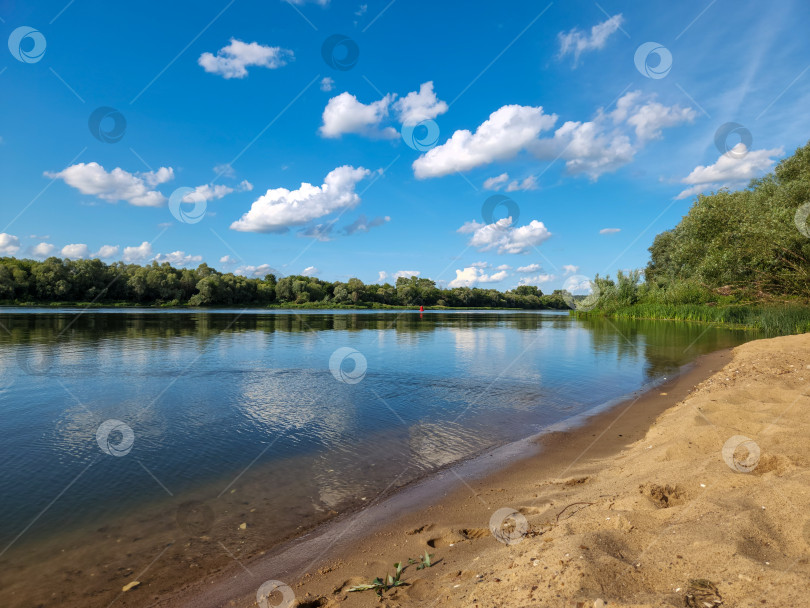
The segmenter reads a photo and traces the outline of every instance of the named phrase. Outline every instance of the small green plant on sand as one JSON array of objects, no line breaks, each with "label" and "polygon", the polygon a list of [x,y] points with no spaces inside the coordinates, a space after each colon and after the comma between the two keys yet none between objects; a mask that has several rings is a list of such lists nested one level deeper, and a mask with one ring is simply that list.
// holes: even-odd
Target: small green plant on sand
[{"label": "small green plant on sand", "polygon": [[411,564],[417,564],[417,570],[421,570],[432,566],[431,559],[433,556],[433,554],[429,554],[426,549],[424,556],[419,559],[415,559],[409,558],[408,563]]},{"label": "small green plant on sand", "polygon": [[395,573],[393,576],[388,574],[385,580],[378,577],[374,579],[371,583],[358,585],[347,590],[350,592],[357,592],[370,590],[374,590],[378,596],[382,597],[383,592],[401,586],[409,585],[400,579],[404,569],[401,562],[394,563]]}]

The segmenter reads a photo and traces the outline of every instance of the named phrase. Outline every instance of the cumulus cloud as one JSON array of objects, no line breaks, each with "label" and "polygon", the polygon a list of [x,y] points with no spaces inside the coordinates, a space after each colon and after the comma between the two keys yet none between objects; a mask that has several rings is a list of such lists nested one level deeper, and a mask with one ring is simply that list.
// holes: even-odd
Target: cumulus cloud
[{"label": "cumulus cloud", "polygon": [[60,251],[62,257],[72,259],[83,259],[89,257],[89,247],[85,244],[69,244],[62,247],[61,252]]},{"label": "cumulus cloud", "polygon": [[604,228],[599,230],[599,234],[614,234],[619,232],[622,230],[619,228]]},{"label": "cumulus cloud", "polygon": [[388,275],[386,271],[379,271],[378,274],[378,280],[377,278],[378,283],[382,283],[386,280]]},{"label": "cumulus cloud", "polygon": [[580,267],[576,265],[572,265],[568,264],[570,265],[565,265],[563,266],[564,274],[567,275],[572,274],[576,274],[579,270]]},{"label": "cumulus cloud", "polygon": [[302,225],[336,211],[353,208],[361,201],[360,197],[355,190],[357,183],[372,173],[367,169],[344,165],[333,170],[325,177],[323,186],[316,186],[303,182],[298,189],[292,191],[284,188],[269,189],[265,194],[254,201],[249,211],[231,225],[230,229],[246,232],[285,232],[292,226]]},{"label": "cumulus cloud", "polygon": [[706,166],[698,166],[686,177],[680,181],[691,186],[677,195],[676,199],[681,199],[710,190],[715,190],[725,187],[729,188],[742,186],[752,179],[758,177],[771,170],[776,162],[778,157],[784,154],[784,148],[753,150],[748,151],[744,143],[738,143],[730,153],[721,155],[714,164]]},{"label": "cumulus cloud", "polygon": [[323,91],[328,92],[333,90],[335,82],[331,77],[324,77],[320,83],[320,89]]},{"label": "cumulus cloud", "polygon": [[484,189],[498,191],[505,187],[505,191],[510,192],[518,191],[535,190],[538,188],[535,176],[528,176],[521,181],[515,180],[509,181],[509,177],[508,173],[503,173],[485,180],[483,185]]},{"label": "cumulus cloud", "polygon": [[273,47],[262,45],[256,42],[246,43],[231,37],[230,43],[218,51],[215,55],[209,52],[202,53],[198,59],[198,63],[206,72],[220,75],[227,79],[236,78],[245,78],[248,74],[247,67],[256,66],[274,69],[286,65],[288,60],[294,59],[293,51],[277,47]]},{"label": "cumulus cloud", "polygon": [[465,171],[497,161],[509,160],[536,140],[540,133],[552,128],[557,119],[556,115],[546,115],[541,107],[507,105],[496,110],[473,133],[468,130],[457,130],[444,144],[434,147],[414,161],[413,166],[415,176],[420,179],[442,176],[459,171]]},{"label": "cumulus cloud", "polygon": [[0,254],[7,256],[13,256],[20,248],[20,242],[19,237],[5,233],[0,233]]},{"label": "cumulus cloud", "polygon": [[327,138],[338,138],[345,134],[353,133],[375,138],[395,138],[399,137],[397,130],[391,127],[381,128],[381,123],[388,117],[389,107],[394,97],[390,94],[375,102],[365,105],[347,91],[329,100],[322,114],[323,123],[319,130],[320,135]]},{"label": "cumulus cloud", "polygon": [[518,282],[518,286],[525,285],[531,285],[535,286],[552,281],[556,278],[554,274],[537,274],[539,275],[522,277]]},{"label": "cumulus cloud", "polygon": [[569,54],[574,54],[574,66],[576,66],[582,53],[604,48],[609,37],[621,28],[624,19],[622,14],[617,14],[591,28],[590,34],[578,28],[574,28],[567,32],[558,32],[559,52],[559,58],[564,57]]},{"label": "cumulus cloud", "polygon": [[517,272],[522,273],[528,273],[537,272],[542,269],[540,263],[534,263],[525,266],[521,266],[516,269]]},{"label": "cumulus cloud", "polygon": [[527,225],[518,227],[512,226],[512,217],[507,217],[490,224],[485,224],[474,221],[467,222],[458,229],[459,234],[472,234],[468,245],[476,248],[480,251],[488,251],[496,248],[499,254],[507,253],[512,254],[526,253],[532,248],[537,246],[552,235],[541,221],[533,220]]},{"label": "cumulus cloud", "polygon": [[449,287],[470,287],[480,283],[493,283],[501,281],[509,275],[505,269],[491,274],[486,274],[480,265],[473,264],[471,266],[455,270],[457,277],[448,283]]},{"label": "cumulus cloud", "polygon": [[485,180],[483,184],[483,188],[487,190],[492,190],[496,191],[500,190],[509,179],[509,174],[505,172],[499,175],[491,177]]},{"label": "cumulus cloud", "polygon": [[154,260],[161,264],[167,262],[171,265],[177,267],[183,267],[192,264],[199,265],[202,261],[202,255],[190,255],[180,250],[165,254],[158,253],[154,258]]},{"label": "cumulus cloud", "polygon": [[506,190],[507,192],[522,191],[536,190],[538,188],[535,176],[529,176],[520,181],[514,180],[507,185]]},{"label": "cumulus cloud", "polygon": [[439,100],[433,89],[433,82],[429,81],[420,85],[420,90],[409,93],[395,102],[394,107],[400,122],[405,125],[413,125],[426,120],[431,120],[448,111],[449,106],[446,102]]},{"label": "cumulus cloud", "polygon": [[372,228],[382,225],[390,221],[390,216],[378,216],[369,221],[364,214],[361,214],[355,221],[348,225],[343,227],[343,231],[346,235],[350,235],[356,232],[367,232]]},{"label": "cumulus cloud", "polygon": [[257,266],[251,265],[245,265],[237,268],[234,272],[235,274],[252,278],[263,278],[270,273],[279,276],[280,273],[274,268],[268,264],[262,264]]},{"label": "cumulus cloud", "polygon": [[[30,248],[30,254],[35,258],[47,258],[55,251],[56,247],[52,244],[45,242],[41,242],[36,245]],[[0,235],[0,241],[2,241],[2,235]],[[0,250],[2,250],[1,246]]]},{"label": "cumulus cloud", "polygon": [[60,172],[45,172],[44,175],[53,179],[60,179],[83,194],[95,196],[100,199],[109,202],[125,201],[136,206],[161,206],[166,202],[167,198],[153,187],[173,179],[174,173],[171,167],[162,167],[156,171],[140,173],[130,173],[120,168],[116,168],[109,172],[96,162],[74,164]]},{"label": "cumulus cloud", "polygon": [[[511,158],[524,151],[532,154],[540,160],[551,161],[562,158],[569,174],[586,176],[594,180],[604,173],[613,171],[633,161],[637,151],[650,141],[662,137],[662,129],[693,121],[697,115],[693,109],[677,106],[665,106],[636,91],[623,95],[613,113],[598,109],[593,119],[588,121],[566,121],[548,137],[539,137],[542,132],[551,130],[557,122],[557,114],[545,114],[542,107],[522,106],[504,106],[496,111],[472,133],[468,130],[457,130],[445,143],[433,148],[415,160],[413,164],[414,173],[417,178],[439,177],[458,171],[464,171]],[[537,186],[533,177],[521,182],[510,183],[506,190],[532,189]],[[501,175],[487,180],[492,190],[506,185],[508,180]]]},{"label": "cumulus cloud", "polygon": [[118,255],[119,251],[119,247],[111,245],[104,245],[99,248],[99,250],[91,254],[92,258],[107,259],[112,258]]},{"label": "cumulus cloud", "polygon": [[395,92],[387,94],[380,100],[367,104],[362,103],[352,94],[345,92],[329,99],[322,115],[323,123],[319,130],[320,135],[327,138],[336,138],[351,133],[373,138],[399,138],[399,131],[391,126],[382,126],[393,112],[397,120],[402,124],[412,125],[427,119],[432,119],[448,110],[448,104],[437,97],[433,89],[433,81],[422,83],[418,92],[414,91],[397,100]]},{"label": "cumulus cloud", "polygon": [[123,251],[123,261],[127,263],[142,263],[150,259],[154,256],[152,248],[149,242],[145,241],[140,244],[141,245],[125,247]]},{"label": "cumulus cloud", "polygon": [[421,273],[420,271],[406,270],[400,270],[395,272],[393,276],[395,279],[402,278],[418,277]]},{"label": "cumulus cloud", "polygon": [[313,266],[309,266],[303,270],[301,274],[304,276],[313,276],[319,272],[317,268]]}]

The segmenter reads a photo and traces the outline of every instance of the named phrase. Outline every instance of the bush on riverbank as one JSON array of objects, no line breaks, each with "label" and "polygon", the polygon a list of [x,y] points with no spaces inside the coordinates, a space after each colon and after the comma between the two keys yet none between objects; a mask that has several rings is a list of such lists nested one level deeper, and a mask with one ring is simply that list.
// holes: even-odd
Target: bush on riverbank
[{"label": "bush on riverbank", "polygon": [[804,209],[810,210],[810,147],[809,143],[778,164],[773,173],[751,182],[747,188],[732,192],[724,189],[709,195],[699,195],[688,213],[676,227],[658,235],[650,248],[651,259],[642,275],[641,271],[619,272],[615,280],[597,275],[594,284],[600,295],[595,308],[589,313],[625,318],[673,319],[728,324],[758,329],[771,334],[803,333],[810,330],[810,229]]}]

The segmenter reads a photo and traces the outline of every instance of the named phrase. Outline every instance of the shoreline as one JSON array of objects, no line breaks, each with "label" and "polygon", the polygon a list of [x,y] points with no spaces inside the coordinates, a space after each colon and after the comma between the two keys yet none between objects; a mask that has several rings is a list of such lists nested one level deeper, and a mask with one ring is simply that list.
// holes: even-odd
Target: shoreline
[{"label": "shoreline", "polygon": [[[373,551],[379,537],[403,536],[420,527],[415,522],[426,512],[438,511],[457,515],[470,507],[470,483],[487,488],[503,484],[504,478],[520,477],[527,468],[554,467],[565,461],[576,462],[587,454],[588,458],[603,458],[615,455],[645,434],[657,417],[691,393],[694,386],[707,379],[731,360],[730,348],[703,355],[685,367],[679,374],[653,386],[647,386],[619,400],[604,404],[556,424],[531,437],[514,442],[445,468],[387,494],[383,493],[381,500],[358,511],[346,513],[270,550],[264,555],[245,564],[252,574],[248,575],[235,565],[215,580],[199,581],[172,595],[156,601],[155,606],[187,606],[197,608],[224,606],[255,606],[255,592],[262,580],[283,580],[295,588],[300,603],[324,594],[315,590],[324,574],[312,576],[313,571],[329,573],[344,569],[349,579],[352,570],[362,575],[368,559],[356,557]],[[350,594],[346,600],[367,602],[377,597],[372,593]],[[389,558],[388,571],[394,562],[417,556],[418,550],[411,555]],[[485,520],[480,529],[488,532]],[[430,526],[450,525],[449,521]],[[438,549],[427,547],[436,554]]]}]

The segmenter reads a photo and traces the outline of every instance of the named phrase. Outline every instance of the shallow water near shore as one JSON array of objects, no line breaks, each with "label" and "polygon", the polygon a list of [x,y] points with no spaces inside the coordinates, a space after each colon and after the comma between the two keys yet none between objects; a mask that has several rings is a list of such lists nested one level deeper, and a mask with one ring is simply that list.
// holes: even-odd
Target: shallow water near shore
[{"label": "shallow water near shore", "polygon": [[[436,469],[525,436],[667,377],[701,354],[741,343],[757,335],[687,323],[577,319],[555,312],[429,312],[147,311],[6,310],[0,312],[0,406],[3,412],[0,446],[0,557],[3,606],[34,605],[59,598],[63,605],[150,605],[156,594],[242,561],[336,513],[362,505]],[[148,594],[118,594],[136,576],[158,579]]]}]

